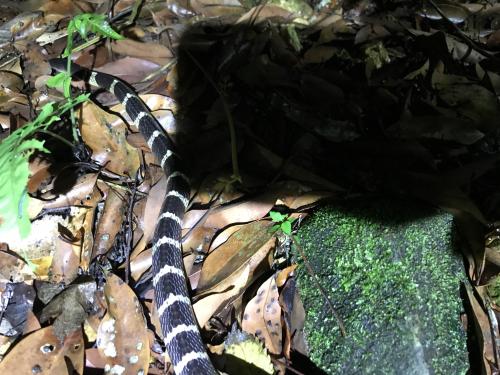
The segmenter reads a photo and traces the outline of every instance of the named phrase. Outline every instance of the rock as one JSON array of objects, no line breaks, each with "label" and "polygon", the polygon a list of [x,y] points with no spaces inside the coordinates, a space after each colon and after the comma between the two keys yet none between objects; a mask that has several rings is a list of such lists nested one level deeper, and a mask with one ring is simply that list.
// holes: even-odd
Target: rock
[{"label": "rock", "polygon": [[298,274],[299,290],[307,315],[304,331],[309,348],[311,360],[329,374],[382,374],[386,375],[465,374],[468,368],[468,355],[466,347],[466,335],[460,323],[460,314],[463,309],[459,291],[465,277],[461,255],[456,249],[453,233],[453,219],[451,215],[426,206],[420,202],[401,201],[393,199],[362,199],[320,209],[299,230],[298,237],[305,253],[346,327],[347,337],[341,337],[338,323],[317,286],[301,263]]}]

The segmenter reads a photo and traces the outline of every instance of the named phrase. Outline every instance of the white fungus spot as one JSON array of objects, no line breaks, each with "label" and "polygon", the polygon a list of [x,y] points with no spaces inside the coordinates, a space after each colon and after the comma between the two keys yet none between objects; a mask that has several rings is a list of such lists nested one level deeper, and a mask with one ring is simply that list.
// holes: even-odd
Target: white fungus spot
[{"label": "white fungus spot", "polygon": [[115,358],[117,355],[116,348],[113,342],[109,341],[105,346],[103,351],[106,356],[109,357]]},{"label": "white fungus spot", "polygon": [[125,367],[119,365],[115,365],[110,369],[109,374],[116,375],[120,375],[124,373],[125,369]]},{"label": "white fungus spot", "polygon": [[104,332],[112,333],[115,332],[115,319],[108,319],[110,320],[105,320],[101,325],[101,330]]}]

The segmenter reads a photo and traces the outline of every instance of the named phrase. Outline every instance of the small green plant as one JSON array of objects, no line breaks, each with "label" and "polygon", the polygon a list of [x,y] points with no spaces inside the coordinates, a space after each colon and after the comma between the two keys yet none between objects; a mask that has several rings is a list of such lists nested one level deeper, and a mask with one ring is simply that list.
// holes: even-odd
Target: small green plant
[{"label": "small green plant", "polygon": [[[73,51],[73,37],[76,32],[84,39],[88,41],[88,36],[90,32],[100,37],[108,37],[114,39],[122,39],[123,37],[113,30],[103,15],[95,14],[79,14],[70,21],[67,30],[67,44],[63,54],[67,59],[67,70],[58,74],[47,81],[47,87],[62,87],[66,101],[59,104],[49,103],[42,107],[41,111],[35,120],[16,130],[0,143],[0,189],[0,235],[4,235],[16,227],[22,239],[29,234],[31,226],[28,214],[28,206],[29,198],[26,188],[29,176],[29,157],[36,151],[50,153],[44,146],[44,142],[33,138],[37,132],[51,133],[46,130],[54,121],[59,121],[62,115],[69,111],[71,115],[72,123],[75,124],[73,111],[74,107],[86,101],[89,95],[80,95],[75,98],[71,98],[71,55]],[[75,125],[73,135],[77,139]]]},{"label": "small green plant", "polygon": [[292,231],[292,225],[295,220],[288,215],[282,214],[276,211],[270,211],[269,214],[271,219],[275,224],[271,229],[275,231],[281,231],[285,235],[290,238],[302,259],[307,270],[312,277],[314,282],[318,288],[336,319],[339,325],[342,336],[346,336],[345,326],[340,316],[334,307],[328,295],[322,286],[316,273],[313,269],[304,252],[301,246],[298,238]]},{"label": "small green plant", "polygon": [[292,236],[292,225],[295,220],[296,219],[291,218],[287,215],[281,214],[280,212],[274,211],[270,211],[269,214],[273,222],[276,223],[272,228],[273,231],[281,230],[285,235]]},{"label": "small green plant", "polygon": [[5,233],[17,225],[21,237],[28,236],[30,229],[30,223],[27,210],[29,197],[26,188],[29,176],[28,159],[34,151],[50,152],[43,146],[44,142],[33,138],[35,133],[45,131],[53,122],[58,121],[65,112],[88,99],[88,95],[81,95],[74,99],[67,101],[60,106],[50,102],[44,106],[35,120],[18,129],[7,137],[0,145],[0,181],[3,181],[0,185],[0,234]]},{"label": "small green plant", "polygon": [[105,15],[84,13],[76,16],[69,22],[67,29],[67,43],[62,56],[67,58],[67,62],[66,71],[59,73],[47,81],[47,86],[52,87],[63,87],[64,97],[69,98],[71,95],[71,55],[73,52],[73,37],[76,32],[87,42],[89,39],[89,33],[95,34],[98,37],[106,37],[117,40],[124,38],[114,30],[112,28],[107,21]]}]

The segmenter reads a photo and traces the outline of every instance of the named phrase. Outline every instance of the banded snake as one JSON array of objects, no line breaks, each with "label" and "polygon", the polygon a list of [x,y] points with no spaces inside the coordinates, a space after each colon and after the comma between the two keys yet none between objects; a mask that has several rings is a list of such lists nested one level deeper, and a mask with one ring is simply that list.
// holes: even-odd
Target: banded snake
[{"label": "banded snake", "polygon": [[[182,173],[181,160],[175,150],[172,142],[165,133],[163,129],[144,103],[127,83],[111,75],[86,69],[72,63],[72,75],[87,81],[90,85],[105,89],[113,94],[122,104],[126,112],[143,137],[167,176],[166,194],[159,215],[153,238],[153,247],[152,264],[155,299],[165,345],[177,375],[200,374],[206,375],[217,374],[205,350],[189,296],[182,258],[181,239],[182,220],[189,201],[190,188],[188,178]],[[61,70],[61,59],[54,59],[49,62],[55,70]]]}]

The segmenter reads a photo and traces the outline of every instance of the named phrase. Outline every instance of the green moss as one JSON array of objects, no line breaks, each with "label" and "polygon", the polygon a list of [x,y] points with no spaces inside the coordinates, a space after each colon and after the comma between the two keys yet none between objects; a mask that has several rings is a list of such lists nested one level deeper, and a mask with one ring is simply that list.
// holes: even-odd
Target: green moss
[{"label": "green moss", "polygon": [[340,336],[338,325],[317,288],[305,270],[299,270],[299,287],[308,316],[305,329],[312,359],[329,373],[355,374],[463,374],[468,367],[465,335],[461,328],[459,318],[462,306],[459,296],[459,285],[464,276],[460,256],[453,251],[452,230],[452,216],[414,203],[405,202],[361,200],[340,206],[331,206],[318,211],[300,230],[298,236],[308,258],[345,323],[348,335],[345,339]]}]

